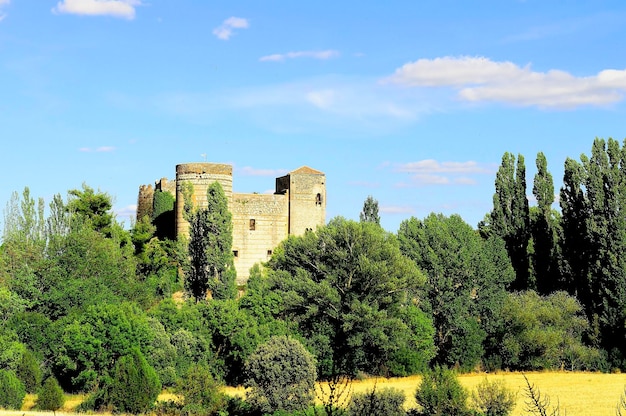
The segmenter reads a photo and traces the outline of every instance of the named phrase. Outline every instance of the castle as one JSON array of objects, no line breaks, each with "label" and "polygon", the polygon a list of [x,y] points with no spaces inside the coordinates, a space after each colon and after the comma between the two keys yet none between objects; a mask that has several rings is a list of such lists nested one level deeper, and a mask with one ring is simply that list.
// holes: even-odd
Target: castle
[{"label": "castle", "polygon": [[192,204],[198,208],[206,208],[207,203],[206,196],[208,186],[216,181],[221,185],[226,196],[233,223],[233,252],[238,284],[244,284],[249,276],[249,270],[254,264],[267,261],[270,257],[274,248],[289,235],[300,235],[325,223],[326,190],[324,173],[305,166],[299,168],[275,180],[275,192],[271,194],[257,194],[233,193],[232,165],[212,163],[185,163],[176,166],[176,177],[174,181],[163,178],[155,182],[154,188],[150,185],[141,185],[139,192],[137,214],[137,221],[145,215],[153,215],[155,192],[169,192],[175,199],[171,215],[165,215],[167,226],[174,231],[173,237],[188,236],[190,226],[183,216],[184,199],[182,183],[187,182],[193,184]]}]

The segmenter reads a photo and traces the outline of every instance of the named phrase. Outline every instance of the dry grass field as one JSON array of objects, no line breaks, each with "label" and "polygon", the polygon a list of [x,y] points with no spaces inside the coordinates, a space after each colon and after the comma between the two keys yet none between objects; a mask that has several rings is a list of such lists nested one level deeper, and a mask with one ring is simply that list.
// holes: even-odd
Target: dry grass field
[{"label": "dry grass field", "polygon": [[[616,406],[626,386],[626,374],[616,374],[553,372],[533,372],[525,374],[531,382],[538,388],[543,396],[549,396],[553,404],[560,403],[561,413],[571,416],[610,416],[615,415]],[[525,383],[522,373],[499,373],[497,374],[471,374],[459,376],[461,383],[471,392],[486,376],[489,380],[502,379],[507,386],[517,394],[517,405],[512,416],[528,415],[525,405]],[[375,386],[379,388],[392,387],[403,391],[407,398],[407,407],[416,406],[413,398],[414,392],[420,381],[418,376],[403,378],[379,379],[370,379],[354,382],[351,388],[352,392],[363,392],[371,389]],[[32,409],[36,398],[29,394],[26,399],[22,410],[18,412],[0,411],[0,415],[50,415],[52,412],[37,412]],[[61,416],[72,415],[75,408],[85,397],[78,395],[67,396],[65,407],[55,414]],[[242,387],[225,387],[226,394],[243,396],[245,392]],[[160,396],[160,400],[175,399],[173,395],[165,393]]]}]

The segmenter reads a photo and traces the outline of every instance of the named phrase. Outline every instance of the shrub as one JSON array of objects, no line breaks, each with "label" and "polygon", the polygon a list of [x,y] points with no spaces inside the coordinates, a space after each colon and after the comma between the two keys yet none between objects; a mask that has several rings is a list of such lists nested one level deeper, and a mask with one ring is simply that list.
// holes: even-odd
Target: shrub
[{"label": "shrub", "polygon": [[516,394],[508,389],[502,380],[495,380],[491,382],[485,378],[477,387],[475,392],[473,392],[472,397],[473,401],[477,408],[477,410],[486,416],[506,416],[510,415],[516,404]]},{"label": "shrub", "polygon": [[22,406],[24,398],[26,394],[25,387],[13,371],[4,370],[0,370],[0,408],[20,410]]},{"label": "shrub", "polygon": [[37,408],[55,412],[62,407],[65,401],[64,393],[57,380],[52,376],[47,378],[39,390],[36,404]]},{"label": "shrub", "polygon": [[469,414],[469,410],[467,405],[468,393],[461,385],[453,371],[444,367],[438,366],[424,374],[422,381],[415,394],[416,402],[421,408],[418,414],[432,416],[464,416]]},{"label": "shrub", "polygon": [[177,388],[177,392],[183,395],[184,399],[183,401],[184,405],[183,409],[184,413],[196,415],[210,415],[215,414],[223,407],[226,400],[224,394],[220,392],[221,385],[216,381],[208,367],[204,365],[195,365],[190,367],[186,375],[180,382]]},{"label": "shrub", "polygon": [[130,413],[142,413],[150,409],[156,400],[161,390],[161,384],[155,370],[149,365],[141,352],[138,348],[132,348],[130,354],[120,357],[116,363],[113,373],[112,381],[109,387],[108,401],[113,406],[116,411]]},{"label": "shrub", "polygon": [[271,337],[266,343],[259,346],[254,353],[250,355],[246,364],[247,379],[244,385],[250,388],[246,398],[256,408],[269,413],[279,410],[293,411],[305,409],[313,403],[316,375],[316,363],[314,358],[298,340],[284,336]]},{"label": "shrub", "polygon": [[402,391],[392,388],[386,388],[379,390],[373,389],[364,393],[355,393],[352,397],[351,401],[348,407],[348,416],[359,416],[363,415],[374,416],[405,416],[406,412],[403,408],[405,397]]},{"label": "shrub", "polygon": [[23,384],[28,393],[35,393],[40,386],[42,379],[42,374],[39,362],[37,360],[30,350],[26,349],[23,353],[16,370],[16,374]]}]

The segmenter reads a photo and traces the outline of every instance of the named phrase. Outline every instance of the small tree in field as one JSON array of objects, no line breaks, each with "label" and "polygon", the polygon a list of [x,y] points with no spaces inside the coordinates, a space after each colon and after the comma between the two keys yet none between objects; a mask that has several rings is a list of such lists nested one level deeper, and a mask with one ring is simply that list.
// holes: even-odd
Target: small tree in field
[{"label": "small tree in field", "polygon": [[51,376],[46,379],[39,391],[36,404],[37,408],[44,410],[53,411],[54,413],[64,405],[65,399],[64,393],[55,377]]},{"label": "small tree in field", "polygon": [[403,408],[405,397],[404,393],[400,390],[392,388],[385,388],[378,390],[374,389],[364,393],[357,393],[353,394],[348,409],[348,416],[360,416],[364,415],[373,416],[406,416],[406,412]]},{"label": "small tree in field", "polygon": [[424,374],[422,381],[415,394],[416,401],[422,410],[417,414],[427,416],[464,416],[469,414],[469,410],[467,405],[468,393],[461,385],[453,370],[438,366]]},{"label": "small tree in field", "polygon": [[486,416],[506,416],[510,415],[515,406],[516,401],[516,397],[515,393],[506,388],[505,383],[501,380],[495,380],[491,382],[485,378],[477,387],[476,391],[472,395],[473,401],[480,412]]},{"label": "small tree in field", "polygon": [[278,410],[290,411],[301,410],[313,403],[316,375],[316,363],[314,358],[298,340],[284,336],[271,337],[267,343],[260,345],[257,349],[248,359],[246,366],[247,379],[245,386],[251,388],[247,394],[247,400],[255,407],[264,412],[274,412]]},{"label": "small tree in field", "polygon": [[148,410],[155,402],[161,390],[161,385],[157,373],[147,362],[143,355],[138,348],[133,348],[129,354],[119,358],[115,366],[109,393],[109,400],[116,410],[120,412],[133,413],[142,413]]}]

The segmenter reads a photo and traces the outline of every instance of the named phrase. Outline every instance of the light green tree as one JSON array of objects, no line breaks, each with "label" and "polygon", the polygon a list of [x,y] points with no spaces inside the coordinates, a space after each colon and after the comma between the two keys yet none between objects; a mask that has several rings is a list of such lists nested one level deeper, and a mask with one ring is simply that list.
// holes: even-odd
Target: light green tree
[{"label": "light green tree", "polygon": [[371,222],[380,225],[379,207],[377,199],[376,201],[370,194],[366,199],[362,210],[360,214],[360,222]]},{"label": "light green tree", "polygon": [[64,393],[58,382],[54,376],[49,376],[44,382],[38,393],[36,404],[37,408],[42,410],[53,411],[54,413],[61,408],[62,408],[65,402],[65,398]]}]

